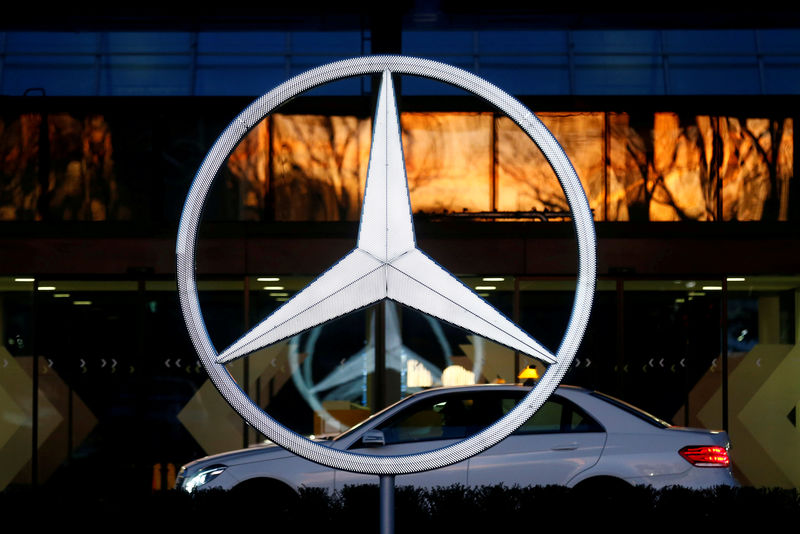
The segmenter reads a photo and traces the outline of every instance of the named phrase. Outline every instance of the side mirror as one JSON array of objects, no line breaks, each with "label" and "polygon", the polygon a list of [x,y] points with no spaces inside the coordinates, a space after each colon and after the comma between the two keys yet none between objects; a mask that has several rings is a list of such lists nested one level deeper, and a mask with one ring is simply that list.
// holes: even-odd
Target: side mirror
[{"label": "side mirror", "polygon": [[361,439],[362,444],[366,447],[380,447],[385,445],[385,438],[384,433],[380,430],[370,430],[363,435]]}]

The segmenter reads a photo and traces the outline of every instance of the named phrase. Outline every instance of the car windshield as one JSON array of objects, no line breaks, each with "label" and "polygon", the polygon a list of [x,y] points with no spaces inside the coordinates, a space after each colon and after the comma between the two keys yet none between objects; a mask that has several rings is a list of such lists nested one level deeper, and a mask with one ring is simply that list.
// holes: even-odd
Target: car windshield
[{"label": "car windshield", "polygon": [[373,420],[377,416],[385,410],[381,410],[383,411],[371,415],[367,418],[361,421],[348,429],[342,433],[332,438],[331,441],[337,441],[351,435],[366,424]]},{"label": "car windshield", "polygon": [[636,417],[645,421],[654,426],[661,428],[668,428],[672,426],[670,423],[659,418],[626,402],[606,394],[594,390],[591,395],[607,402],[627,412]]}]

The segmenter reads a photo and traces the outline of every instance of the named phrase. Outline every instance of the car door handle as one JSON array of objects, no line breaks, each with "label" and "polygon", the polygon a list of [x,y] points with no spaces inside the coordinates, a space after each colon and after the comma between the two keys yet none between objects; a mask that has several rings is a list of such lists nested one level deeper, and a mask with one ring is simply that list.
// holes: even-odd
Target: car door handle
[{"label": "car door handle", "polygon": [[574,450],[578,448],[578,443],[576,442],[569,442],[567,443],[566,443],[555,445],[550,449],[552,450]]}]

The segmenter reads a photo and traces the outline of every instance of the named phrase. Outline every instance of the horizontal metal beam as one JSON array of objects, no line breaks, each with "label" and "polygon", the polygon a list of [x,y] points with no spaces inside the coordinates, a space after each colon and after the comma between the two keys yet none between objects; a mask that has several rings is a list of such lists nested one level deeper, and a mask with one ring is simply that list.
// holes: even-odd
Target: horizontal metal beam
[{"label": "horizontal metal beam", "polygon": [[[786,252],[800,248],[800,236],[766,237],[711,237],[637,236],[603,237],[598,238],[598,274],[652,276],[690,274],[696,276],[724,275],[734,272],[745,274],[795,274],[800,271],[800,256]],[[47,237],[29,238],[0,237],[0,276],[39,275],[86,277],[99,276],[124,276],[144,272],[159,276],[174,275],[174,238]],[[447,269],[458,274],[503,274],[534,276],[571,276],[575,274],[576,256],[574,240],[571,236],[494,236],[480,231],[472,235],[418,236],[419,245]],[[198,272],[203,274],[240,276],[265,272],[307,274],[320,273],[353,247],[352,239],[343,237],[241,236],[232,238],[214,237],[201,239],[198,249]]]}]

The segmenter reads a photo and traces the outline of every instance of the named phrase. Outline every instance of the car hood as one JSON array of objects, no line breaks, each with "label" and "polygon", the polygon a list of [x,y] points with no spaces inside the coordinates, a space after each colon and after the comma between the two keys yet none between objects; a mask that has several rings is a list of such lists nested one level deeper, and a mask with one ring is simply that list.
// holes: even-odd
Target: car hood
[{"label": "car hood", "polygon": [[[295,454],[275,444],[270,442],[251,446],[249,448],[230,451],[204,457],[188,463],[184,467],[188,469],[208,465],[214,465],[219,464],[228,466],[254,462],[266,461],[289,457]],[[327,440],[317,440],[318,443],[325,444],[331,443]]]}]

